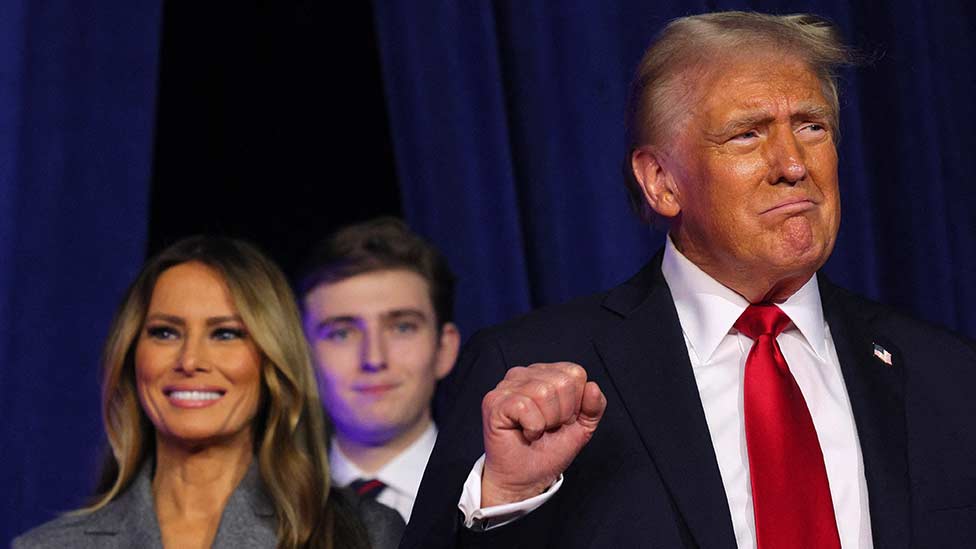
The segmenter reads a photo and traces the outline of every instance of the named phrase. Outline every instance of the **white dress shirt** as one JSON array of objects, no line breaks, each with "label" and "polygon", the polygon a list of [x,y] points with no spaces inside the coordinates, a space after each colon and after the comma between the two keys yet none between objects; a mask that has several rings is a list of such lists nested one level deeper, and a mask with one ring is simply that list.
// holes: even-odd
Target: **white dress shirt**
[{"label": "white dress shirt", "polygon": [[[698,388],[728,503],[738,548],[756,548],[756,539],[744,422],[743,386],[745,362],[754,341],[732,327],[749,304],[743,297],[711,278],[677,250],[668,237],[662,264],[662,272],[672,294]],[[794,322],[776,339],[808,406],[822,450],[841,544],[844,549],[871,549],[873,545],[863,462],[853,417],[834,344],[824,318],[816,275],[779,306]],[[509,521],[535,509],[555,493],[563,478],[544,494],[521,503],[524,507],[516,508],[511,504],[483,509],[471,508],[473,484],[477,483],[480,497],[480,477],[483,461],[479,460],[468,479],[459,505],[469,527],[476,521],[502,516]]]},{"label": "white dress shirt", "polygon": [[365,473],[348,458],[344,455],[336,441],[332,440],[329,459],[332,478],[336,485],[344,487],[358,479],[377,479],[383,482],[387,487],[375,498],[381,503],[398,511],[406,522],[408,522],[427,463],[437,438],[437,427],[432,423],[417,440],[373,474]]}]

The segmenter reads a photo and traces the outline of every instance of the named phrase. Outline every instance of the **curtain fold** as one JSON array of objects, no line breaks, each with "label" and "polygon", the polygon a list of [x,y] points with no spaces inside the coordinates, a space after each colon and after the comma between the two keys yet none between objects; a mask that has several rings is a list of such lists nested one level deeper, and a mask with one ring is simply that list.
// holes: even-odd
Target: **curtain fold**
[{"label": "curtain fold", "polygon": [[20,532],[82,504],[93,488],[96,450],[104,445],[99,412],[99,352],[115,306],[142,261],[145,247],[161,8],[157,2],[35,2],[7,0],[0,18],[0,326],[4,326],[0,338],[0,399],[2,403],[0,480],[5,496],[0,503],[0,543],[6,545]]},{"label": "curtain fold", "polygon": [[[513,166],[493,13],[488,3],[464,5],[447,0],[419,5],[411,2],[379,2],[375,13],[380,22],[378,38],[390,113],[402,138],[393,140],[399,180],[417,183],[401,187],[404,213],[418,232],[434,237],[460,278],[465,291],[459,293],[455,310],[464,325],[472,312],[491,319],[505,318],[526,309],[531,304],[523,247],[524,235]],[[383,33],[382,29],[395,29],[394,33]]]}]

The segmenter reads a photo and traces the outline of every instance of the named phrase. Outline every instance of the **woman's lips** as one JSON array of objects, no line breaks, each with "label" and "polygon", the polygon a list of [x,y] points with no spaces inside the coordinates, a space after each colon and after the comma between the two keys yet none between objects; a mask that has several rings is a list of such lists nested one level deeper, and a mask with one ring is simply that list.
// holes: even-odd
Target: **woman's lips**
[{"label": "woman's lips", "polygon": [[217,388],[208,388],[166,387],[163,391],[167,399],[172,405],[182,408],[202,408],[210,406],[218,402],[224,395],[227,391]]}]

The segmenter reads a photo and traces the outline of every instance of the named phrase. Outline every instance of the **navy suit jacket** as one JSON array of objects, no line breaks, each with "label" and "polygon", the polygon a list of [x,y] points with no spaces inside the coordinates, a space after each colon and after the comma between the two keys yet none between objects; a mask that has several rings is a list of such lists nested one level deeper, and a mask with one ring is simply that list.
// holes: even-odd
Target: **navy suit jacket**
[{"label": "navy suit jacket", "polygon": [[[608,292],[540,310],[478,334],[469,342],[447,388],[446,420],[429,463],[401,549],[465,546],[473,547],[734,548],[735,540],[728,505],[685,343],[671,295],[660,271],[660,256],[626,283]],[[976,537],[976,371],[976,347],[971,341],[905,316],[832,285],[822,274],[819,283],[825,316],[835,342],[858,433],[863,457],[875,548],[930,548],[972,546]],[[608,398],[606,414],[591,440],[566,471],[563,487],[548,503],[515,522],[481,534],[463,528],[457,506],[463,482],[483,450],[480,401],[510,367],[554,360],[579,362]],[[891,366],[874,356],[875,343],[892,353]]]}]

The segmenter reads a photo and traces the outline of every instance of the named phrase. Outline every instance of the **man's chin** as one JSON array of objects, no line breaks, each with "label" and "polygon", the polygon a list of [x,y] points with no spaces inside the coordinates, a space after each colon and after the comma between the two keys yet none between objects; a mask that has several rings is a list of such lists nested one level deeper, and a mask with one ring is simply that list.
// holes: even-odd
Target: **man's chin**
[{"label": "man's chin", "polygon": [[818,230],[810,224],[808,220],[802,218],[798,222],[785,226],[764,261],[766,265],[774,266],[783,272],[801,274],[806,273],[813,274],[826,262],[832,250],[834,239],[826,236],[823,230]]},{"label": "man's chin", "polygon": [[357,443],[367,446],[384,446],[397,436],[399,430],[399,426],[384,422],[372,421],[368,423],[363,423],[353,426],[347,426],[341,430],[344,437]]}]

